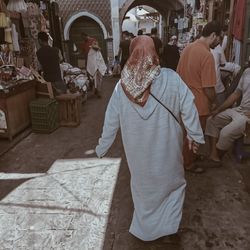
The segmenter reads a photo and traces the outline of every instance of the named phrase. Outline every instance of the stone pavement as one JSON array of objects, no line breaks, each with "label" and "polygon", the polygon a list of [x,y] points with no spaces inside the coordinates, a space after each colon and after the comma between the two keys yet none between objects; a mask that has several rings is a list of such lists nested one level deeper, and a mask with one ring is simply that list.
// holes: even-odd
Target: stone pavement
[{"label": "stone pavement", "polygon": [[218,169],[210,169],[203,175],[187,174],[188,183],[183,218],[180,231],[181,241],[176,244],[167,244],[159,240],[146,243],[135,238],[128,233],[133,210],[129,184],[129,172],[119,134],[107,157],[100,160],[96,158],[93,151],[101,131],[107,102],[113,88],[115,80],[111,78],[106,78],[104,83],[105,91],[102,99],[96,99],[92,97],[83,105],[81,126],[74,128],[60,128],[51,134],[31,134],[0,158],[0,250],[12,249],[17,250],[35,250],[39,249],[73,250],[98,249],[113,250],[149,250],[153,249],[172,250],[178,249],[193,250],[204,250],[208,249],[219,250],[250,250],[250,199],[246,183],[249,185],[249,178],[241,175],[249,171],[249,166],[237,164],[230,155],[226,157],[222,167]]}]

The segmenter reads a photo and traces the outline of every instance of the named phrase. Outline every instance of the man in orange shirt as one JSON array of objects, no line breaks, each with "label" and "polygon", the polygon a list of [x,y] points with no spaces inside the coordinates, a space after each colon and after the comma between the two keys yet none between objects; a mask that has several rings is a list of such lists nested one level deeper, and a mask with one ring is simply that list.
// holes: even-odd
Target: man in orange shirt
[{"label": "man in orange shirt", "polygon": [[[201,124],[203,131],[205,128],[206,120],[210,113],[211,107],[215,99],[215,91],[216,79],[215,64],[213,56],[211,52],[210,53],[210,48],[215,48],[218,44],[220,40],[221,32],[221,28],[218,23],[214,22],[209,22],[203,29],[201,38],[190,44],[184,49],[182,53],[177,67],[177,71],[183,80],[188,86],[194,95],[195,97],[195,103],[198,111]],[[184,142],[183,154],[184,160],[184,165],[186,170],[193,171],[197,173],[203,172],[203,168],[197,168],[193,162],[194,160],[194,156],[188,148],[189,140],[186,138]]]}]

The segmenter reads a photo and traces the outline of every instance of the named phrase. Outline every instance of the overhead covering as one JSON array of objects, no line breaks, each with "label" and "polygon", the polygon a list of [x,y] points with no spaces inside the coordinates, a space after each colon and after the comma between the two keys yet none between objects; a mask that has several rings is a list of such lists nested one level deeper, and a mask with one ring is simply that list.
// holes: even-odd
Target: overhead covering
[{"label": "overhead covering", "polygon": [[184,6],[184,1],[182,0],[164,0],[166,1],[158,0],[135,0],[130,7],[130,8],[134,8],[135,6],[142,5],[147,5],[154,8],[159,11],[160,10],[178,10],[183,8]]}]

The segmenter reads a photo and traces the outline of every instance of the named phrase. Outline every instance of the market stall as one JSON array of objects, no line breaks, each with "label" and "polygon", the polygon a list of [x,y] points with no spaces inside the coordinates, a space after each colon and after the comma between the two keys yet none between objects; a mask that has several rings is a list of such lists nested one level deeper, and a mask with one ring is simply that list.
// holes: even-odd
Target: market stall
[{"label": "market stall", "polygon": [[47,17],[48,15],[47,1],[38,1],[10,0],[6,1],[0,0],[0,138],[5,137],[10,139],[30,125],[31,121],[29,106],[30,102],[37,97],[36,88],[37,83],[31,69],[38,70],[38,63],[36,53],[38,47],[37,34],[41,31],[49,32],[49,22]]},{"label": "market stall", "polygon": [[[6,1],[0,0],[0,138],[8,138],[10,139],[30,125],[32,120],[34,120],[30,111],[30,105],[41,93],[44,86],[46,90],[48,86],[50,86],[49,93],[45,98],[54,98],[53,92],[51,84],[47,83],[41,88],[41,83],[38,72],[39,66],[36,53],[39,48],[38,39],[38,33],[42,31],[48,34],[52,33],[53,39],[49,34],[50,39],[49,46],[57,46],[60,50],[60,38],[53,35],[53,33],[58,33],[50,22],[53,18],[52,11],[57,8],[51,8],[50,1],[22,0],[10,0]],[[67,85],[68,91],[66,95],[59,100],[60,114],[68,113],[62,109],[64,102],[68,104],[68,99],[75,103],[81,103],[87,98],[88,80],[86,71],[71,66],[70,64],[62,63],[61,65],[62,77]],[[78,124],[80,120],[78,115],[75,123]],[[77,115],[80,109],[78,104],[77,109]]]},{"label": "market stall", "polygon": [[0,90],[0,137],[8,138],[11,140],[13,136],[14,136],[24,129],[30,125],[30,121],[29,104],[31,100],[35,99],[35,86],[36,82],[33,80],[25,80],[23,81],[16,82],[8,85],[4,90]]},{"label": "market stall", "polygon": [[[21,14],[27,11],[27,4],[23,1],[8,1],[7,6],[5,5],[4,1],[0,1],[0,138],[8,138],[11,140],[13,136],[20,132],[30,125],[29,102],[36,97],[35,88],[36,82],[30,70],[26,67],[24,65],[32,64],[32,58],[34,59],[35,50],[29,51],[26,50],[27,46],[24,39],[28,40],[28,37],[24,38],[24,31],[21,24],[22,23]],[[22,52],[26,51],[26,54]]]}]

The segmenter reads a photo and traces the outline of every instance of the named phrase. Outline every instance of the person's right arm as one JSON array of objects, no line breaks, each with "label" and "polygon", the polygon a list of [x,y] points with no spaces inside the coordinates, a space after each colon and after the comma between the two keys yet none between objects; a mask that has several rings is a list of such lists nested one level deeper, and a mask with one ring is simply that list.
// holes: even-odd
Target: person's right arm
[{"label": "person's right arm", "polygon": [[181,118],[187,132],[187,137],[189,141],[189,145],[190,149],[192,149],[195,154],[198,148],[198,144],[205,144],[203,132],[200,124],[198,112],[194,102],[194,97],[192,93],[187,86],[181,79],[179,76],[179,81],[180,103],[180,108]]},{"label": "person's right arm", "polygon": [[215,62],[212,53],[211,53],[204,58],[203,59],[201,66],[201,82],[203,90],[211,105],[214,103],[216,96],[215,89],[216,79]]},{"label": "person's right arm", "polygon": [[204,89],[203,87],[204,92],[208,99],[211,104],[213,103],[216,97],[216,95],[215,88],[213,87],[205,87]]},{"label": "person's right arm", "polygon": [[214,116],[230,107],[241,98],[242,94],[244,81],[246,72],[243,72],[243,73],[239,82],[238,86],[234,92],[225,100],[225,102],[212,112],[212,116]]},{"label": "person's right arm", "polygon": [[237,101],[238,101],[242,94],[241,93],[239,90],[237,90],[231,94],[225,101],[225,102],[216,109],[211,113],[212,115],[213,116],[214,116],[230,107]]}]

